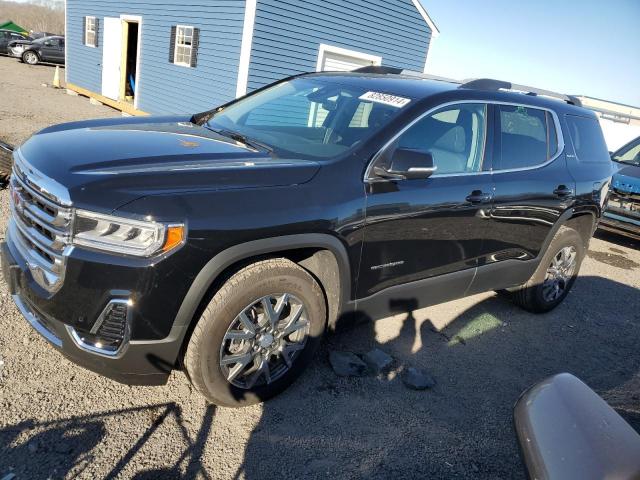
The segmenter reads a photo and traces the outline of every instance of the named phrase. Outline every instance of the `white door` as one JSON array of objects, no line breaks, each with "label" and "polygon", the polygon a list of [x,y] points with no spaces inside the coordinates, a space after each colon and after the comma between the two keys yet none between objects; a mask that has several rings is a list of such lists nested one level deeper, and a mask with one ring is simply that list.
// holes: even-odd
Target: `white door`
[{"label": "white door", "polygon": [[102,42],[103,50],[102,75],[102,95],[115,100],[119,100],[121,76],[122,44],[122,22],[120,18],[112,18],[104,17],[103,28],[104,34]]}]

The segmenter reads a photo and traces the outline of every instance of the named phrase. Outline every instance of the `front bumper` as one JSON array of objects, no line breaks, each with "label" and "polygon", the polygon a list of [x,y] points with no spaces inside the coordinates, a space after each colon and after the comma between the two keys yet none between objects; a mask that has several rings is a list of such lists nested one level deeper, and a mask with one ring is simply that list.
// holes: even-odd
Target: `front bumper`
[{"label": "front bumper", "polygon": [[600,228],[629,236],[635,238],[640,239],[640,197],[620,195],[612,192],[599,223]]},{"label": "front bumper", "polygon": [[[7,242],[0,243],[0,254],[4,278],[14,301],[19,310],[32,327],[67,358],[85,368],[122,383],[140,385],[160,385],[165,383],[176,362],[187,327],[179,325],[173,325],[167,335],[160,339],[140,340],[134,337],[128,338],[126,344],[114,355],[108,356],[93,352],[80,342],[76,330],[77,324],[70,318],[59,317],[60,312],[70,312],[91,311],[104,307],[104,297],[95,299],[91,306],[82,303],[89,299],[83,295],[79,295],[74,301],[62,291],[51,297],[45,298],[32,278],[25,261],[8,235]],[[83,266],[85,274],[89,274],[92,269],[91,264],[87,263]],[[73,301],[74,305],[61,309],[61,303],[68,303]],[[121,295],[130,293],[124,290],[117,292]],[[116,270],[117,266],[109,266]]]}]

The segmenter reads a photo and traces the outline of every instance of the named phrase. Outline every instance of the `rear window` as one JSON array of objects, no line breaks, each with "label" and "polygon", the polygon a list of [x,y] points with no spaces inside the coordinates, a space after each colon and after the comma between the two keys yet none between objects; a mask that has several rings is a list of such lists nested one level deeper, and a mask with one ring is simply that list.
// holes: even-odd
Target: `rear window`
[{"label": "rear window", "polygon": [[604,137],[600,126],[597,120],[593,118],[571,115],[566,115],[567,124],[574,149],[579,162],[584,163],[609,163],[610,159]]},{"label": "rear window", "polygon": [[557,153],[558,145],[554,123],[550,115],[544,110],[525,106],[497,105],[497,118],[499,125],[497,132],[498,136],[498,147],[494,161],[494,170],[516,169],[531,167],[545,163]]}]

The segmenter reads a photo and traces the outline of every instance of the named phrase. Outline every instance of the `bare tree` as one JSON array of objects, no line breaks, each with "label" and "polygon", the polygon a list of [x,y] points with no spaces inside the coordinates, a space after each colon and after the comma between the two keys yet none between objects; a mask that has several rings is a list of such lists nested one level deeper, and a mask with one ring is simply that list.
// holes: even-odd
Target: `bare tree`
[{"label": "bare tree", "polygon": [[48,32],[58,34],[63,34],[65,25],[64,10],[64,2],[57,0],[34,0],[30,3],[20,3],[9,1],[0,0],[0,24],[5,22],[11,20],[29,31],[40,32]]}]

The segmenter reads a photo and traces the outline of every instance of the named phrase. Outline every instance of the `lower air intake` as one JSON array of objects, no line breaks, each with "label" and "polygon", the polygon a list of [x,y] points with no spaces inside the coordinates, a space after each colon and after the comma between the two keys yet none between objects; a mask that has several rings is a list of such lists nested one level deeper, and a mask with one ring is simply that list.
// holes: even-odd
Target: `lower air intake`
[{"label": "lower air intake", "polygon": [[113,357],[119,355],[127,345],[129,337],[129,320],[130,302],[127,300],[112,300],[105,308],[95,323],[90,332],[86,333],[77,331],[69,326],[69,330],[75,342],[81,349],[105,356]]}]

